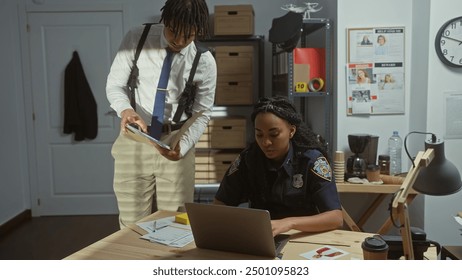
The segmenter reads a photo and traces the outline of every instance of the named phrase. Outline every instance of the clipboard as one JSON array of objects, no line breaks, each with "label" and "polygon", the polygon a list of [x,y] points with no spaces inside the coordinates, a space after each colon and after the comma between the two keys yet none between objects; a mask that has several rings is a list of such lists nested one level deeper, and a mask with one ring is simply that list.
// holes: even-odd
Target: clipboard
[{"label": "clipboard", "polygon": [[140,130],[136,125],[132,123],[133,124],[127,124],[126,127],[127,128],[129,133],[131,133],[131,137],[140,142],[144,142],[149,144],[149,142],[153,142],[165,149],[171,150],[170,146],[156,139]]},{"label": "clipboard", "polygon": [[126,127],[129,133],[127,136],[131,138],[136,141],[141,142],[148,144],[153,142],[164,148],[172,151],[171,147],[175,148],[180,141],[182,137],[195,121],[199,117],[203,115],[204,110],[202,110],[193,114],[183,125],[173,138],[169,145],[161,141],[156,139],[140,130],[135,123],[127,124]]}]

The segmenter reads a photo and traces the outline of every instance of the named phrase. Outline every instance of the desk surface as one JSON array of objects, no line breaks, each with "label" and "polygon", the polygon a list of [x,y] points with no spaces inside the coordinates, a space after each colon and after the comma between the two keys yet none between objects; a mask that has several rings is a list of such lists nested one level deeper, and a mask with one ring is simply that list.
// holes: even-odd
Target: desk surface
[{"label": "desk surface", "polygon": [[[337,189],[339,193],[355,193],[388,194],[392,194],[399,190],[401,186],[402,185],[383,184],[379,185],[375,184],[363,184],[341,183],[337,183]],[[408,192],[411,194],[417,194],[417,192],[413,189],[412,189]]]},{"label": "desk surface", "polygon": [[[142,260],[157,259],[208,260],[212,259],[216,260],[233,259],[245,260],[248,259],[265,259],[263,257],[196,248],[194,242],[182,248],[174,248],[140,239],[143,230],[136,226],[129,228],[124,228],[105,238],[92,244],[81,250],[65,258],[69,260],[75,259],[118,260],[138,259]],[[366,237],[374,235],[369,233],[357,232],[337,230],[322,233],[310,234],[298,232],[294,232],[291,239],[283,250],[283,259],[291,260],[304,259],[300,254],[328,245],[341,249],[349,253],[342,259],[362,259],[362,254],[361,243]],[[143,219],[143,221],[153,220],[177,214],[177,212],[159,211]]]},{"label": "desk surface", "polygon": [[[391,194],[397,193],[400,189],[402,185],[384,184],[379,185],[375,184],[363,184],[341,183],[337,183],[337,189],[339,193],[356,194],[373,194],[377,195],[375,200],[371,201],[369,207],[365,210],[360,219],[356,222],[349,214],[346,209],[342,207],[342,209],[344,216],[344,220],[346,224],[351,230],[356,231],[362,231],[362,228],[376,210],[381,204],[384,199]],[[377,231],[377,233],[382,234],[386,234],[390,229],[392,225],[391,219],[387,218]],[[418,193],[412,188],[409,192],[408,200],[407,201],[409,205]]]},{"label": "desk surface", "polygon": [[462,246],[442,246],[441,255],[441,260],[445,260],[448,258],[452,259],[453,260],[462,260]]}]

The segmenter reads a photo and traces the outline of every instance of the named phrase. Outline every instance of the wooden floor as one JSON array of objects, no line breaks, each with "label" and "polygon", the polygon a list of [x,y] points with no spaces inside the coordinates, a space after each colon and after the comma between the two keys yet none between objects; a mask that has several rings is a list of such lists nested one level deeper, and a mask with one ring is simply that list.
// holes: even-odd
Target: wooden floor
[{"label": "wooden floor", "polygon": [[59,260],[111,234],[119,229],[118,215],[93,215],[91,216],[64,216],[42,217],[34,217],[0,238],[0,260]]}]

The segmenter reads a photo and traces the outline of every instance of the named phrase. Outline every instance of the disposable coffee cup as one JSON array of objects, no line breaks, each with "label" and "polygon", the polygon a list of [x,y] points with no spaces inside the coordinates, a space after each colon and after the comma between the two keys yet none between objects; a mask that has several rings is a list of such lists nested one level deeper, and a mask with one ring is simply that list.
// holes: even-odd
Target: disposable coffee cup
[{"label": "disposable coffee cup", "polygon": [[379,182],[380,180],[380,169],[378,165],[368,165],[368,166],[366,170],[366,176],[369,182]]},{"label": "disposable coffee cup", "polygon": [[385,241],[378,237],[366,237],[362,244],[363,256],[364,260],[387,260],[387,258],[389,247],[387,243]]},{"label": "disposable coffee cup", "polygon": [[340,162],[344,163],[345,159],[345,155],[343,151],[336,151],[335,154],[334,158],[334,162]]}]

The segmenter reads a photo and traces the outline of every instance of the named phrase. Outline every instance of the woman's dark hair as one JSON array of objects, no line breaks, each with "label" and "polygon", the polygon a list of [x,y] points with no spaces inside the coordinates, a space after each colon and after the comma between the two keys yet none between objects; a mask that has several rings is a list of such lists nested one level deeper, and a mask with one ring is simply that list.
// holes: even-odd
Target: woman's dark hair
[{"label": "woman's dark hair", "polygon": [[325,149],[319,140],[317,135],[307,126],[293,104],[285,97],[281,96],[276,96],[274,97],[265,97],[260,99],[254,107],[254,109],[251,118],[252,123],[255,123],[255,119],[258,114],[269,112],[285,120],[290,124],[296,126],[296,131],[292,139],[296,146],[304,148],[316,149],[322,152],[327,159],[328,155]]},{"label": "woman's dark hair", "polygon": [[204,39],[209,37],[209,14],[208,7],[205,0],[167,0],[161,9],[162,13],[160,22],[163,22],[166,26],[172,29],[173,33],[177,36],[183,32],[186,40],[195,32],[198,39]]}]

